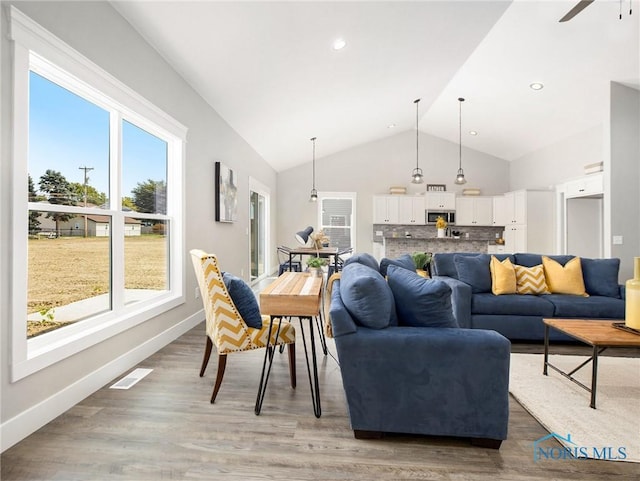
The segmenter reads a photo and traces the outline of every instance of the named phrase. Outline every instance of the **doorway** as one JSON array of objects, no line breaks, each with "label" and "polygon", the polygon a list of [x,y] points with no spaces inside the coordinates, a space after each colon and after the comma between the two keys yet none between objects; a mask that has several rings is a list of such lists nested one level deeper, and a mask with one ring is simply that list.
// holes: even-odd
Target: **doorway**
[{"label": "doorway", "polygon": [[267,253],[269,224],[269,201],[270,197],[269,190],[257,181],[250,178],[250,211],[249,215],[250,221],[250,280],[252,283],[260,280],[267,275],[269,267],[269,262]]}]

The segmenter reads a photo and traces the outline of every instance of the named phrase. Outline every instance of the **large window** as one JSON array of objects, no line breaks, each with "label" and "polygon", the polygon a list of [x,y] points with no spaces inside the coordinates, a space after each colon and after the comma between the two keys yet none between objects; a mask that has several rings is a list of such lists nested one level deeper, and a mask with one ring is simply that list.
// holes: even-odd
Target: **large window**
[{"label": "large window", "polygon": [[13,279],[15,288],[12,300],[13,380],[18,379],[146,320],[184,301],[182,282],[182,183],[183,143],[186,129],[13,8],[11,16],[14,45],[13,226]]}]

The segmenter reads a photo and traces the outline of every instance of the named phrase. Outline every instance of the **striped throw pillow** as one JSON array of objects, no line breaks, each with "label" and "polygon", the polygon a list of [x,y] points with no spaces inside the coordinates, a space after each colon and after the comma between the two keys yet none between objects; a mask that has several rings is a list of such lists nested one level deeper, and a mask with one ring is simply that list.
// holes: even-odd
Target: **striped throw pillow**
[{"label": "striped throw pillow", "polygon": [[516,294],[531,294],[535,295],[542,294],[549,294],[550,292],[547,287],[543,265],[542,264],[531,267],[527,267],[519,265],[514,265],[516,277]]}]

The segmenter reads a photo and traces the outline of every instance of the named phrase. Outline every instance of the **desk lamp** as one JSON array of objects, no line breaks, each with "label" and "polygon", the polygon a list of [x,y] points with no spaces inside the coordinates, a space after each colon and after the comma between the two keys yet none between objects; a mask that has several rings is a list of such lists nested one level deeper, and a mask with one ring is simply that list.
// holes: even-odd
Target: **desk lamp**
[{"label": "desk lamp", "polygon": [[303,245],[303,246],[306,245],[313,231],[314,230],[312,226],[309,226],[303,230],[296,233],[296,239],[299,243]]}]

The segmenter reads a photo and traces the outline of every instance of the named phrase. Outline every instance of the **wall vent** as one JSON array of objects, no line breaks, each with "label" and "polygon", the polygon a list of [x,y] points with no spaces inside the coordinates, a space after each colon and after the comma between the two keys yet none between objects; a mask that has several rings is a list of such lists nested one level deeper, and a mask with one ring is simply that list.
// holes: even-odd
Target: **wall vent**
[{"label": "wall vent", "polygon": [[112,389],[129,389],[138,382],[152,372],[152,369],[137,368],[118,381],[109,388]]}]

